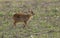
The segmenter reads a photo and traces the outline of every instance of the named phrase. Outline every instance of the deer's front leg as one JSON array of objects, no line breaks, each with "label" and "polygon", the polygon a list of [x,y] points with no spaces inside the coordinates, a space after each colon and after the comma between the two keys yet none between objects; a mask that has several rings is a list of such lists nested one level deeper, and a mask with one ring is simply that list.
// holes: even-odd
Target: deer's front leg
[{"label": "deer's front leg", "polygon": [[27,25],[27,21],[24,21],[24,25],[23,27],[24,29]]},{"label": "deer's front leg", "polygon": [[16,27],[16,23],[18,22],[14,21],[13,25],[15,25],[13,27],[15,28]]}]

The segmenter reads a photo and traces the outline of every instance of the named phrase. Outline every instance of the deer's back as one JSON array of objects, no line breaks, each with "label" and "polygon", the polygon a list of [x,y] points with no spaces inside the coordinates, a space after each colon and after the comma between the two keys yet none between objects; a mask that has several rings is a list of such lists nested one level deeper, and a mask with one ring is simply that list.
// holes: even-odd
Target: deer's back
[{"label": "deer's back", "polygon": [[28,19],[32,16],[31,15],[19,14],[15,14],[13,17],[14,20],[17,21],[23,21],[21,22],[25,21],[30,20]]}]

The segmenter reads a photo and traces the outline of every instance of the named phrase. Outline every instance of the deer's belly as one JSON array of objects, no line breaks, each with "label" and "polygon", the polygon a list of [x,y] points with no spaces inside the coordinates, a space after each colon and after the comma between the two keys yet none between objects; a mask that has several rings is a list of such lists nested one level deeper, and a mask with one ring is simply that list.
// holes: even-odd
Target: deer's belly
[{"label": "deer's belly", "polygon": [[17,18],[13,20],[20,22],[23,22],[28,20],[28,18]]}]

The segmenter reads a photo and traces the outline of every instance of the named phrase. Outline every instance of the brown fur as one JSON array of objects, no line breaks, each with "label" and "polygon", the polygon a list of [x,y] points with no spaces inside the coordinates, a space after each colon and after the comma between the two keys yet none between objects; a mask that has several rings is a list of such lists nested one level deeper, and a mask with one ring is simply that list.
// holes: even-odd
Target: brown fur
[{"label": "brown fur", "polygon": [[28,13],[30,14],[27,14],[17,13],[13,15],[14,24],[13,22],[14,26],[16,26],[16,23],[20,22],[24,22],[24,28],[26,26],[29,21],[30,19],[31,21],[31,17],[32,18],[34,14],[33,11],[29,11]]}]

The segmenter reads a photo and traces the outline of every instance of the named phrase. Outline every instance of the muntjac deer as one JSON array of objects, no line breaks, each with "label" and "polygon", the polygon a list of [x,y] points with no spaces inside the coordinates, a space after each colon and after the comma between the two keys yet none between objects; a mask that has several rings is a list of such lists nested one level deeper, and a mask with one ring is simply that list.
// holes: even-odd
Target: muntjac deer
[{"label": "muntjac deer", "polygon": [[27,12],[30,14],[18,13],[14,14],[13,17],[14,23],[13,23],[16,28],[16,23],[20,22],[24,22],[24,27],[28,25],[26,24],[30,21],[28,20],[31,20],[34,14],[33,11],[31,11],[31,10]]}]

